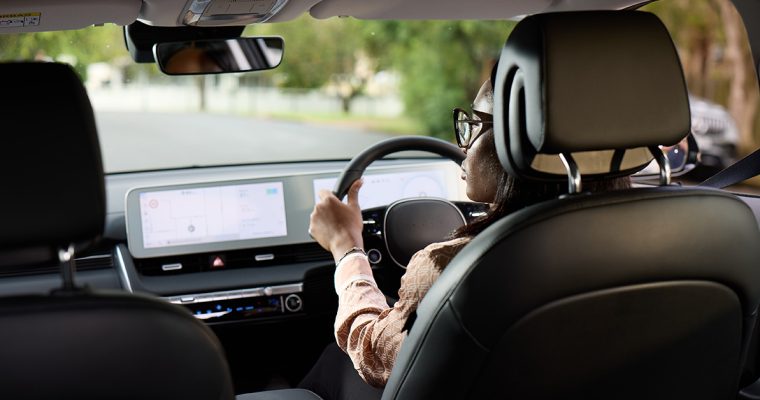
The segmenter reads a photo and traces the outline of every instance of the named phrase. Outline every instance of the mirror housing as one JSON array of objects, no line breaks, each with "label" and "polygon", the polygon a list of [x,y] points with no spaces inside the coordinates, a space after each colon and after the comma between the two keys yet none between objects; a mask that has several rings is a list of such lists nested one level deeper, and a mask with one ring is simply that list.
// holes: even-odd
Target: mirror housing
[{"label": "mirror housing", "polygon": [[284,40],[280,37],[247,37],[243,38],[191,40],[178,42],[156,43],[153,48],[154,56],[160,70],[167,75],[189,75],[245,72],[266,70],[275,68],[281,63],[284,52]]},{"label": "mirror housing", "polygon": [[136,21],[131,24],[124,26],[123,33],[125,44],[133,60],[137,63],[156,63],[152,49],[156,43],[208,39],[227,39],[240,37],[246,27],[244,26],[205,27],[207,28],[191,27],[167,27],[151,26],[138,21]]}]

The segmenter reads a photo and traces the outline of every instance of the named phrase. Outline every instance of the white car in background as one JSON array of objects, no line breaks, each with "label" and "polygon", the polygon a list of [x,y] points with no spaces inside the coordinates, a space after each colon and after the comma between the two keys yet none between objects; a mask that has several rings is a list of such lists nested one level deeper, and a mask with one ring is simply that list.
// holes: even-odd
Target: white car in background
[{"label": "white car in background", "polygon": [[739,134],[736,122],[724,107],[701,98],[690,96],[691,118],[692,124],[691,129],[697,142],[701,155],[700,165],[712,170],[722,169],[732,164],[736,159]]}]

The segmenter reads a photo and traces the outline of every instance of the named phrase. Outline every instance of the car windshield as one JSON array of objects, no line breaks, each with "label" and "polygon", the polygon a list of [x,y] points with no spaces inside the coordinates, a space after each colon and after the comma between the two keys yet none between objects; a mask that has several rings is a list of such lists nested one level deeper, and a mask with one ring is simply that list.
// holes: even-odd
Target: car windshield
[{"label": "car windshield", "polygon": [[[280,67],[267,71],[218,75],[166,76],[153,64],[136,64],[125,49],[122,28],[111,24],[74,31],[0,35],[0,60],[32,59],[72,64],[85,82],[95,111],[107,173],[207,166],[321,160],[348,159],[372,143],[400,134],[436,136],[454,142],[451,111],[455,106],[467,110],[481,83],[486,80],[515,21],[364,21],[351,18],[315,19],[307,15],[288,22],[248,26],[242,36],[283,36],[286,53]],[[689,10],[692,20],[678,19],[687,4],[673,1],[652,3],[643,9],[657,14],[665,22],[679,50],[690,93],[693,132],[701,151],[701,164],[686,181],[699,182],[757,148],[760,141],[757,84],[742,22],[730,3],[708,2]]]},{"label": "car windshield", "polygon": [[[122,28],[111,24],[72,31],[0,36],[0,53],[4,60],[30,59],[71,63],[84,81],[95,112],[106,173],[201,166],[321,160],[348,159],[375,142],[400,134],[429,135],[454,140],[450,117],[453,107],[467,107],[498,55],[498,51],[514,22],[382,22],[369,22],[343,18],[321,21],[305,16],[290,22],[249,27],[243,36],[276,35],[285,39],[285,57],[279,68],[258,72],[214,75],[166,76],[153,64],[136,64],[125,50]],[[401,35],[410,39],[403,41],[394,40]]]}]

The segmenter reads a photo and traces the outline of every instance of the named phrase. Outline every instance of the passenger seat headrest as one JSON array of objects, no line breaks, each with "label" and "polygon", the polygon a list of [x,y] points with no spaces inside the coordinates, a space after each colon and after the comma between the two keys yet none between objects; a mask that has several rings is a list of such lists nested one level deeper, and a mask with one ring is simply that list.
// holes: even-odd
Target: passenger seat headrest
[{"label": "passenger seat headrest", "polygon": [[494,103],[494,129],[499,159],[508,173],[529,178],[560,179],[565,176],[537,170],[534,163],[544,155],[582,153],[596,165],[590,170],[580,167],[584,175],[622,176],[642,168],[651,160],[651,156],[625,163],[620,160],[635,153],[625,151],[659,145],[674,145],[686,136],[690,129],[690,113],[686,85],[677,52],[665,27],[654,14],[636,11],[590,11],[544,14],[527,17],[516,26],[503,48],[496,77]]},{"label": "passenger seat headrest", "polygon": [[105,218],[105,200],[103,168],[93,112],[86,92],[78,76],[72,68],[63,63],[0,63],[0,75],[4,86],[3,121],[0,136],[2,187],[0,194],[0,219],[3,227],[0,231],[0,251],[7,253],[30,248],[47,249],[64,247],[70,244],[90,241],[102,235]]}]

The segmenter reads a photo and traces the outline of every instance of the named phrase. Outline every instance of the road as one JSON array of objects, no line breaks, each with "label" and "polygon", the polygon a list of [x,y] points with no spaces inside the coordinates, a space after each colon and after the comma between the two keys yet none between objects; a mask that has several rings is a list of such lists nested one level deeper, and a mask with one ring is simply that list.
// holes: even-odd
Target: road
[{"label": "road", "polygon": [[96,114],[105,170],[111,172],[172,168],[196,165],[217,165],[319,159],[348,159],[370,145],[391,136],[383,133],[368,132],[355,128],[234,116],[196,113],[148,113],[126,112],[101,112]]}]

